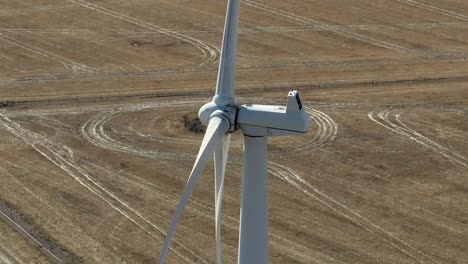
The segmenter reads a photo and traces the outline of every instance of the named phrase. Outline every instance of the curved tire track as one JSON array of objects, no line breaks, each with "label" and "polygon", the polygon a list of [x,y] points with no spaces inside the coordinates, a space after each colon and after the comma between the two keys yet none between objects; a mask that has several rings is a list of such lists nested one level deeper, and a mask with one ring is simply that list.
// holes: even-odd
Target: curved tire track
[{"label": "curved tire track", "polygon": [[[91,143],[99,147],[125,153],[154,158],[173,160],[184,160],[191,159],[194,157],[188,154],[180,154],[172,152],[163,152],[155,150],[148,150],[142,149],[115,139],[108,135],[104,127],[107,122],[118,115],[123,113],[137,111],[144,109],[151,108],[163,107],[165,104],[140,107],[136,106],[124,107],[111,111],[98,114],[86,121],[81,127],[81,132],[84,138]],[[336,139],[338,131],[338,126],[332,118],[322,112],[312,108],[306,108],[306,112],[309,114],[311,119],[319,126],[315,136],[310,141],[290,151],[295,152],[305,153],[313,149],[319,148]],[[158,136],[159,141],[162,139],[167,142],[180,142],[180,139],[173,139],[168,137]],[[148,136],[142,134],[130,127],[130,131],[135,134],[148,139]],[[281,155],[281,152],[278,152],[273,155]],[[184,101],[182,104],[188,103]]]},{"label": "curved tire track", "polygon": [[427,137],[412,129],[402,122],[400,118],[402,113],[393,113],[389,110],[379,111],[380,112],[374,111],[368,113],[368,118],[374,122],[385,128],[405,137],[422,145],[429,148],[453,162],[468,168],[468,159],[465,157],[435,142]]},{"label": "curved tire track", "polygon": [[210,66],[216,63],[219,52],[219,49],[213,47],[199,40],[172,30],[148,23],[138,19],[128,16],[95,4],[82,0],[66,0],[78,5],[95,11],[102,14],[122,20],[131,24],[139,26],[150,30],[159,32],[171,37],[175,38],[190,44],[197,48],[202,54],[202,60],[194,67],[196,68]]},{"label": "curved tire track", "polygon": [[311,149],[319,148],[323,146],[332,141],[334,141],[338,133],[338,126],[336,122],[332,118],[326,114],[322,112],[312,108],[305,107],[306,111],[310,116],[312,120],[316,122],[319,128],[316,135],[313,139],[294,151],[312,150]]},{"label": "curved tire track", "polygon": [[304,155],[315,149],[320,148],[335,140],[338,133],[338,125],[331,117],[324,113],[315,109],[309,107],[305,107],[305,110],[312,122],[313,122],[317,125],[317,129],[315,131],[315,136],[310,140],[301,145],[291,149],[284,149],[280,151],[273,152],[270,154],[277,156],[288,156],[292,154]]},{"label": "curved tire track", "polygon": [[[159,108],[168,104],[159,104],[140,106],[136,106],[122,107],[118,109],[98,114],[92,117],[81,126],[81,132],[84,138],[92,144],[102,148],[125,153],[129,154],[142,156],[146,157],[170,160],[185,160],[194,159],[193,155],[187,154],[182,154],[171,152],[164,152],[156,150],[149,150],[136,147],[117,140],[107,134],[104,128],[105,124],[114,117],[120,114],[128,112],[132,112],[150,108]],[[185,102],[174,103],[174,102],[169,105],[181,105],[189,103],[197,103],[202,101],[183,101]],[[166,137],[162,138],[167,141],[178,142],[178,139],[170,139]],[[138,132],[134,134],[138,136]]]}]

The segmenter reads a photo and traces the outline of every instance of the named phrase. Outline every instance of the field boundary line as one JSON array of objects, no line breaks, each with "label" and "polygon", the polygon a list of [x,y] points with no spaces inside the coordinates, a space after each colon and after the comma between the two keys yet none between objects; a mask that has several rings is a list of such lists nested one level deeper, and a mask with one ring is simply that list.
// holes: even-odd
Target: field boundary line
[{"label": "field boundary line", "polygon": [[[67,263],[66,261],[61,259],[59,256],[55,255],[49,247],[45,245],[40,241],[37,239],[27,231],[11,217],[6,213],[7,209],[9,209],[6,204],[0,202],[0,218],[2,219],[8,224],[22,236],[26,239],[36,244],[37,248],[48,256],[50,260],[57,264],[63,264]],[[11,214],[11,210],[10,208],[10,212]],[[55,245],[51,245],[49,246],[53,246]]]}]

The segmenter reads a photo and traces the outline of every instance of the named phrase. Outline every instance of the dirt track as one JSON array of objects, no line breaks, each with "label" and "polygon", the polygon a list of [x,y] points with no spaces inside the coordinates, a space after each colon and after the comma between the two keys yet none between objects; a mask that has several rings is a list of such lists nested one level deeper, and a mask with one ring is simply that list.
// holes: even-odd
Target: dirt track
[{"label": "dirt track", "polygon": [[[468,234],[468,5],[462,1],[405,0],[261,1],[242,0],[238,72],[238,101],[283,104],[289,87],[298,87],[312,121],[311,131],[307,136],[269,139],[271,263],[466,263]],[[203,0],[137,1],[27,0],[0,2],[0,202],[9,204],[50,243],[67,254],[65,262],[90,263],[155,263],[174,209],[189,173],[202,137],[185,130],[182,116],[195,116],[199,107],[213,95],[226,1]],[[168,263],[215,263],[213,172],[211,167],[206,170],[177,232]],[[236,133],[232,138],[223,209],[223,250],[225,263],[236,263],[239,208],[242,137]],[[0,263],[48,263],[52,260],[32,242],[0,219]]]}]

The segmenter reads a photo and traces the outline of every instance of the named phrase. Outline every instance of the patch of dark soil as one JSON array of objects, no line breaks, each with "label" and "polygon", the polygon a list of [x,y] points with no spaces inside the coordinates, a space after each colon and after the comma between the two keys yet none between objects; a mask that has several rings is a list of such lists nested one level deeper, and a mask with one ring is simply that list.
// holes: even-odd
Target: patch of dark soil
[{"label": "patch of dark soil", "polygon": [[150,44],[154,44],[153,43],[148,41],[132,40],[130,43],[130,45],[134,46],[135,47],[146,45]]},{"label": "patch of dark soil", "polygon": [[14,102],[6,101],[2,102],[0,102],[0,108],[5,108],[12,107],[14,106]]},{"label": "patch of dark soil", "polygon": [[206,130],[206,126],[202,124],[198,117],[192,118],[187,115],[184,115],[183,117],[184,127],[189,131],[197,134],[204,133]]}]

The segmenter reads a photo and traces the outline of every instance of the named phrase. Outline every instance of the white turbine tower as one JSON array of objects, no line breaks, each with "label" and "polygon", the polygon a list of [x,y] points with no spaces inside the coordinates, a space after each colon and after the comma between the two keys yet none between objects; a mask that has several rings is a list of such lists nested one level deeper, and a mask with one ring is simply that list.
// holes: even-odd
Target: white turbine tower
[{"label": "white turbine tower", "polygon": [[306,133],[309,125],[309,117],[304,111],[297,91],[289,91],[287,106],[280,106],[247,104],[239,106],[234,97],[237,42],[240,0],[228,0],[227,12],[223,38],[216,90],[216,94],[211,102],[204,105],[199,112],[199,118],[207,127],[199,152],[168,231],[166,239],[160,254],[159,264],[163,264],[169,248],[171,240],[188,200],[205,168],[214,153],[215,182],[216,259],[218,264],[221,264],[221,211],[224,177],[230,138],[230,133],[240,129],[244,135],[244,148],[241,209],[240,216],[240,227],[238,264],[267,264],[269,259],[268,240],[268,197],[267,174],[267,136],[280,136]]}]

